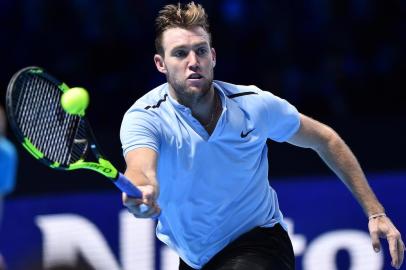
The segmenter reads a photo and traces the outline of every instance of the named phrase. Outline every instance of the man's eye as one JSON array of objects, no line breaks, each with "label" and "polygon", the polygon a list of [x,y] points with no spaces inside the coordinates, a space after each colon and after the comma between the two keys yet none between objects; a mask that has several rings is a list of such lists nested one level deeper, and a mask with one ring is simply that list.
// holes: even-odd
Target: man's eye
[{"label": "man's eye", "polygon": [[202,47],[203,48],[199,48],[197,51],[198,56],[199,55],[203,55],[207,53],[208,50],[207,49]]},{"label": "man's eye", "polygon": [[174,54],[175,57],[185,57],[186,56],[186,52],[184,51],[176,51]]}]

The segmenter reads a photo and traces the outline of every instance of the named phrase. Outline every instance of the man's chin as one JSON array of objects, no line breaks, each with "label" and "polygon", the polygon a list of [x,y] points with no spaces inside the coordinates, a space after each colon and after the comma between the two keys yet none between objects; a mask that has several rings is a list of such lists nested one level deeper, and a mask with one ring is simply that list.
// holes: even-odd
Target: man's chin
[{"label": "man's chin", "polygon": [[193,86],[187,87],[187,91],[190,96],[201,97],[205,96],[210,90],[210,89],[211,88],[206,85],[205,87],[199,86]]},{"label": "man's chin", "polygon": [[199,81],[197,82],[187,82],[186,85],[188,92],[195,93],[201,93],[208,92],[210,89],[211,85],[212,84],[206,81]]},{"label": "man's chin", "polygon": [[182,84],[171,83],[169,80],[169,83],[172,87],[178,97],[184,99],[190,99],[194,100],[199,99],[204,96],[210,91],[212,84],[212,82],[207,81],[197,82],[193,82],[187,81]]}]

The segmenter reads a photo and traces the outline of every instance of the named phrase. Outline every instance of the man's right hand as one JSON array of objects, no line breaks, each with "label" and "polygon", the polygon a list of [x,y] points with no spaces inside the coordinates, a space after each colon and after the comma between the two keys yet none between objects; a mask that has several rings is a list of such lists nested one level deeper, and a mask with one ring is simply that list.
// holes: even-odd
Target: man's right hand
[{"label": "man's right hand", "polygon": [[136,187],[142,192],[142,199],[136,198],[130,196],[125,193],[122,193],[122,198],[123,204],[128,210],[131,213],[138,218],[157,218],[160,214],[161,210],[159,206],[156,201],[156,197],[155,187],[152,185],[145,185]]}]

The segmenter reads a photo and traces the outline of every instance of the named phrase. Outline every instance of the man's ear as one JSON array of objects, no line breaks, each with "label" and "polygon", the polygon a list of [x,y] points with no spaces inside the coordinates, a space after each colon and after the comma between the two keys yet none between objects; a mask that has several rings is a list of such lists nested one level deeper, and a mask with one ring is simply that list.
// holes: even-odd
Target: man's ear
[{"label": "man's ear", "polygon": [[162,56],[158,54],[155,54],[154,56],[154,60],[157,70],[162,73],[166,74],[167,72],[166,66],[164,62],[164,60]]},{"label": "man's ear", "polygon": [[214,68],[216,64],[216,53],[214,48],[211,48],[212,55],[213,67]]}]

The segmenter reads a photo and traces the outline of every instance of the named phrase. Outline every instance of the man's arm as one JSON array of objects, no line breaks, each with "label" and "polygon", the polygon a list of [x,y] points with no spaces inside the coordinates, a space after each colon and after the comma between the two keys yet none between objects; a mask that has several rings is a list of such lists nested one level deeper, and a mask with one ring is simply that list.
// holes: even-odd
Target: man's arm
[{"label": "man's arm", "polygon": [[[141,190],[143,197],[142,199],[133,198],[124,193],[123,194],[123,203],[133,215],[139,218],[148,218],[158,216],[160,212],[160,209],[156,201],[159,194],[159,186],[156,178],[157,154],[154,150],[147,148],[138,148],[127,153],[125,159],[127,167],[124,175],[136,186]],[[139,205],[143,203],[149,206],[149,210],[145,212],[140,212]]]},{"label": "man's arm", "polygon": [[384,215],[385,211],[382,205],[380,204],[368,183],[366,178],[356,158],[350,149],[335,131],[329,127],[304,115],[301,115],[301,125],[297,133],[287,142],[300,147],[310,148],[317,152],[322,159],[346,185],[361,205],[365,213],[369,218],[369,223],[368,225],[374,250],[379,252],[380,248],[379,237],[387,238],[389,243],[390,252],[392,259],[392,266],[399,269],[403,261],[405,247],[399,232],[386,215]]}]

